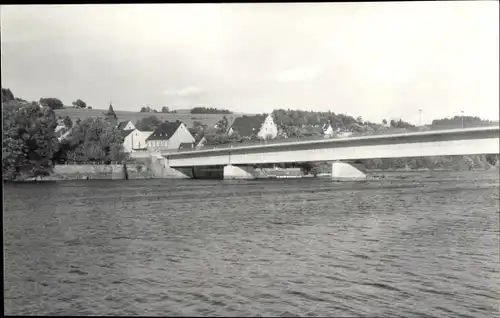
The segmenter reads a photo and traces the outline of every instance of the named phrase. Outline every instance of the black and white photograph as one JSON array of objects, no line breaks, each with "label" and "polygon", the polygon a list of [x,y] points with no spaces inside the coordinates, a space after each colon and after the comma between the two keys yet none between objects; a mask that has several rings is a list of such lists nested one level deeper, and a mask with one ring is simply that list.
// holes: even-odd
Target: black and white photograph
[{"label": "black and white photograph", "polygon": [[138,3],[8,4],[0,5],[1,43],[3,215],[3,302],[5,316],[352,317],[388,317],[483,318],[500,317],[500,208],[499,1],[463,1]]}]

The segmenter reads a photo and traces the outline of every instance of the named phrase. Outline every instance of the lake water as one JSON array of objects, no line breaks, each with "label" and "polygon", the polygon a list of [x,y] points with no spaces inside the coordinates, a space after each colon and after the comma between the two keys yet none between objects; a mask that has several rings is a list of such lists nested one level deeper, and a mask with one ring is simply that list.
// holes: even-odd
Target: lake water
[{"label": "lake water", "polygon": [[311,316],[499,317],[500,282],[499,247],[499,182],[498,171],[453,173],[408,173],[390,176],[385,180],[356,183],[338,183],[325,179],[258,180],[248,181],[179,180],[79,181],[42,184],[5,184],[4,189],[4,302],[5,314],[46,315],[96,315]]}]

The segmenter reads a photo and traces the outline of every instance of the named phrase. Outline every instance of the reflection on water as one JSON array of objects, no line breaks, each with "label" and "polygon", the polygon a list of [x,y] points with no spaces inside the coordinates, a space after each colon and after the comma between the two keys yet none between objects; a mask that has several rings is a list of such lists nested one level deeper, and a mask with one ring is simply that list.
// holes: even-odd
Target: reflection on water
[{"label": "reflection on water", "polygon": [[384,180],[355,183],[338,183],[325,179],[299,179],[242,181],[186,180],[79,181],[45,184],[5,184],[4,230],[5,264],[4,304],[6,314],[66,315],[71,314],[153,315],[235,315],[366,316],[491,317],[499,315],[499,216],[498,175],[494,172],[468,172],[464,173],[410,173],[401,178],[395,175]]}]

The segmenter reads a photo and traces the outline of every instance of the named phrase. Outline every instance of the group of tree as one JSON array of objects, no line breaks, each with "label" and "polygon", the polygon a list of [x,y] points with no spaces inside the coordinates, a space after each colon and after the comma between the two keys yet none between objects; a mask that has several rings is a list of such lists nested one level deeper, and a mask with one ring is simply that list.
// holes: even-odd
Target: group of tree
[{"label": "group of tree", "polygon": [[408,129],[415,128],[415,125],[413,125],[410,123],[406,122],[401,119],[397,120],[391,120],[390,123],[390,127],[393,128],[406,128]]},{"label": "group of tree", "polygon": [[2,151],[3,155],[2,159],[3,177],[4,180],[13,180],[23,175],[34,176],[45,175],[49,174],[52,163],[53,154],[58,150],[58,143],[54,133],[57,123],[53,110],[47,106],[42,108],[35,104],[28,104],[18,107],[12,105],[4,106],[2,115],[3,119],[3,138]]},{"label": "group of tree", "polygon": [[455,117],[438,119],[433,120],[431,125],[431,129],[446,129],[461,128],[462,126],[466,128],[496,125],[498,125],[498,122],[494,122],[489,120],[485,120],[475,116],[453,116]]},{"label": "group of tree", "polygon": [[426,157],[404,158],[378,159],[369,159],[363,160],[363,163],[367,169],[377,169],[381,170],[396,169],[427,169],[431,170],[436,169],[464,170],[473,169],[486,169],[497,165],[499,160],[499,155],[474,155],[472,156],[442,156]]},{"label": "group of tree", "polygon": [[153,115],[146,117],[136,121],[135,126],[138,130],[143,131],[154,131],[157,127],[163,123],[159,118]]},{"label": "group of tree", "polygon": [[50,107],[48,108],[55,109],[60,109],[64,108],[64,105],[62,101],[56,98],[40,98],[39,103],[43,106]]},{"label": "group of tree", "polygon": [[55,164],[68,161],[81,162],[109,163],[113,161],[122,161],[126,156],[123,151],[123,138],[121,133],[111,121],[104,117],[88,118],[82,121],[78,120],[74,123],[67,115],[62,121],[67,128],[72,128],[68,136],[60,142],[56,139],[55,130],[58,124],[53,108],[46,104],[41,106],[36,102],[21,102],[21,99],[16,99],[9,89],[2,89],[2,109],[3,129],[2,160],[3,180],[13,180],[48,175]]},{"label": "group of tree", "polygon": [[[152,108],[148,106],[145,106],[140,109],[140,112],[154,113],[158,113],[158,111],[157,110]],[[163,113],[177,113],[176,110],[170,110],[170,108],[166,106],[163,106],[160,112]]]},{"label": "group of tree", "polygon": [[190,110],[191,115],[192,114],[232,114],[232,112],[226,109],[221,109],[210,107],[195,107]]},{"label": "group of tree", "polygon": [[216,124],[215,126],[217,130],[217,132],[222,133],[226,133],[229,127],[229,121],[227,117],[225,116],[223,116]]},{"label": "group of tree", "polygon": [[80,99],[77,100],[73,102],[72,103],[73,107],[78,108],[84,109],[87,108],[87,104],[83,101]]},{"label": "group of tree", "polygon": [[120,130],[118,130],[112,122],[101,117],[89,117],[82,121],[72,129],[70,135],[61,141],[59,149],[53,156],[54,163],[63,163],[67,161],[76,162],[91,162],[108,164],[112,162],[121,162],[126,156],[123,150],[123,137]]}]

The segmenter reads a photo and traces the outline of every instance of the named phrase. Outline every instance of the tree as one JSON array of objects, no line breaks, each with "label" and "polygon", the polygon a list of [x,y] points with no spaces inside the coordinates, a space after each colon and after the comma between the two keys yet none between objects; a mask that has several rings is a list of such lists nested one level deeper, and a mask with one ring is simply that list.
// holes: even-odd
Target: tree
[{"label": "tree", "polygon": [[162,113],[169,113],[170,112],[169,107],[163,106],[161,110]]},{"label": "tree", "polygon": [[227,131],[229,123],[229,120],[225,117],[227,116],[223,116],[216,124],[217,131],[222,133],[223,132],[225,133]]},{"label": "tree", "polygon": [[87,109],[92,109],[92,107],[91,106],[87,106]]},{"label": "tree", "polygon": [[100,117],[96,118],[89,117],[79,123],[81,124],[74,127],[67,139],[63,142],[62,148],[66,149],[65,157],[76,162],[89,162],[109,163],[112,161],[122,161],[125,157],[123,150],[123,138],[120,131],[108,121]]},{"label": "tree", "polygon": [[72,105],[76,108],[80,108],[85,109],[87,106],[85,102],[80,99],[77,100],[73,102],[72,101]]},{"label": "tree", "polygon": [[191,115],[192,114],[232,114],[232,112],[226,109],[220,109],[209,107],[195,107],[190,110]]},{"label": "tree", "polygon": [[140,112],[148,112],[148,111],[146,107],[141,107]]},{"label": "tree", "polygon": [[2,103],[3,103],[14,100],[15,99],[13,94],[10,89],[8,89],[2,88]]},{"label": "tree", "polygon": [[141,119],[137,121],[135,125],[138,130],[143,131],[154,131],[161,123],[162,125],[162,121],[155,116],[153,115]]},{"label": "tree", "polygon": [[68,128],[71,128],[73,125],[73,123],[70,117],[68,116],[66,116],[63,121],[64,121],[64,125]]},{"label": "tree", "polygon": [[52,109],[60,109],[64,108],[62,101],[56,98],[40,98],[40,101],[39,101],[42,106],[46,106],[51,108]]},{"label": "tree", "polygon": [[387,125],[387,120],[385,119],[382,120],[383,125]]},{"label": "tree", "polygon": [[48,107],[41,107],[31,104],[26,104],[22,107],[4,107],[3,114],[3,145],[2,150],[3,156],[2,160],[3,176],[3,180],[14,180],[20,177],[34,177],[49,174],[52,166],[52,156],[57,150],[58,146],[57,139],[54,135],[54,131],[57,125],[56,118],[52,109]]}]

